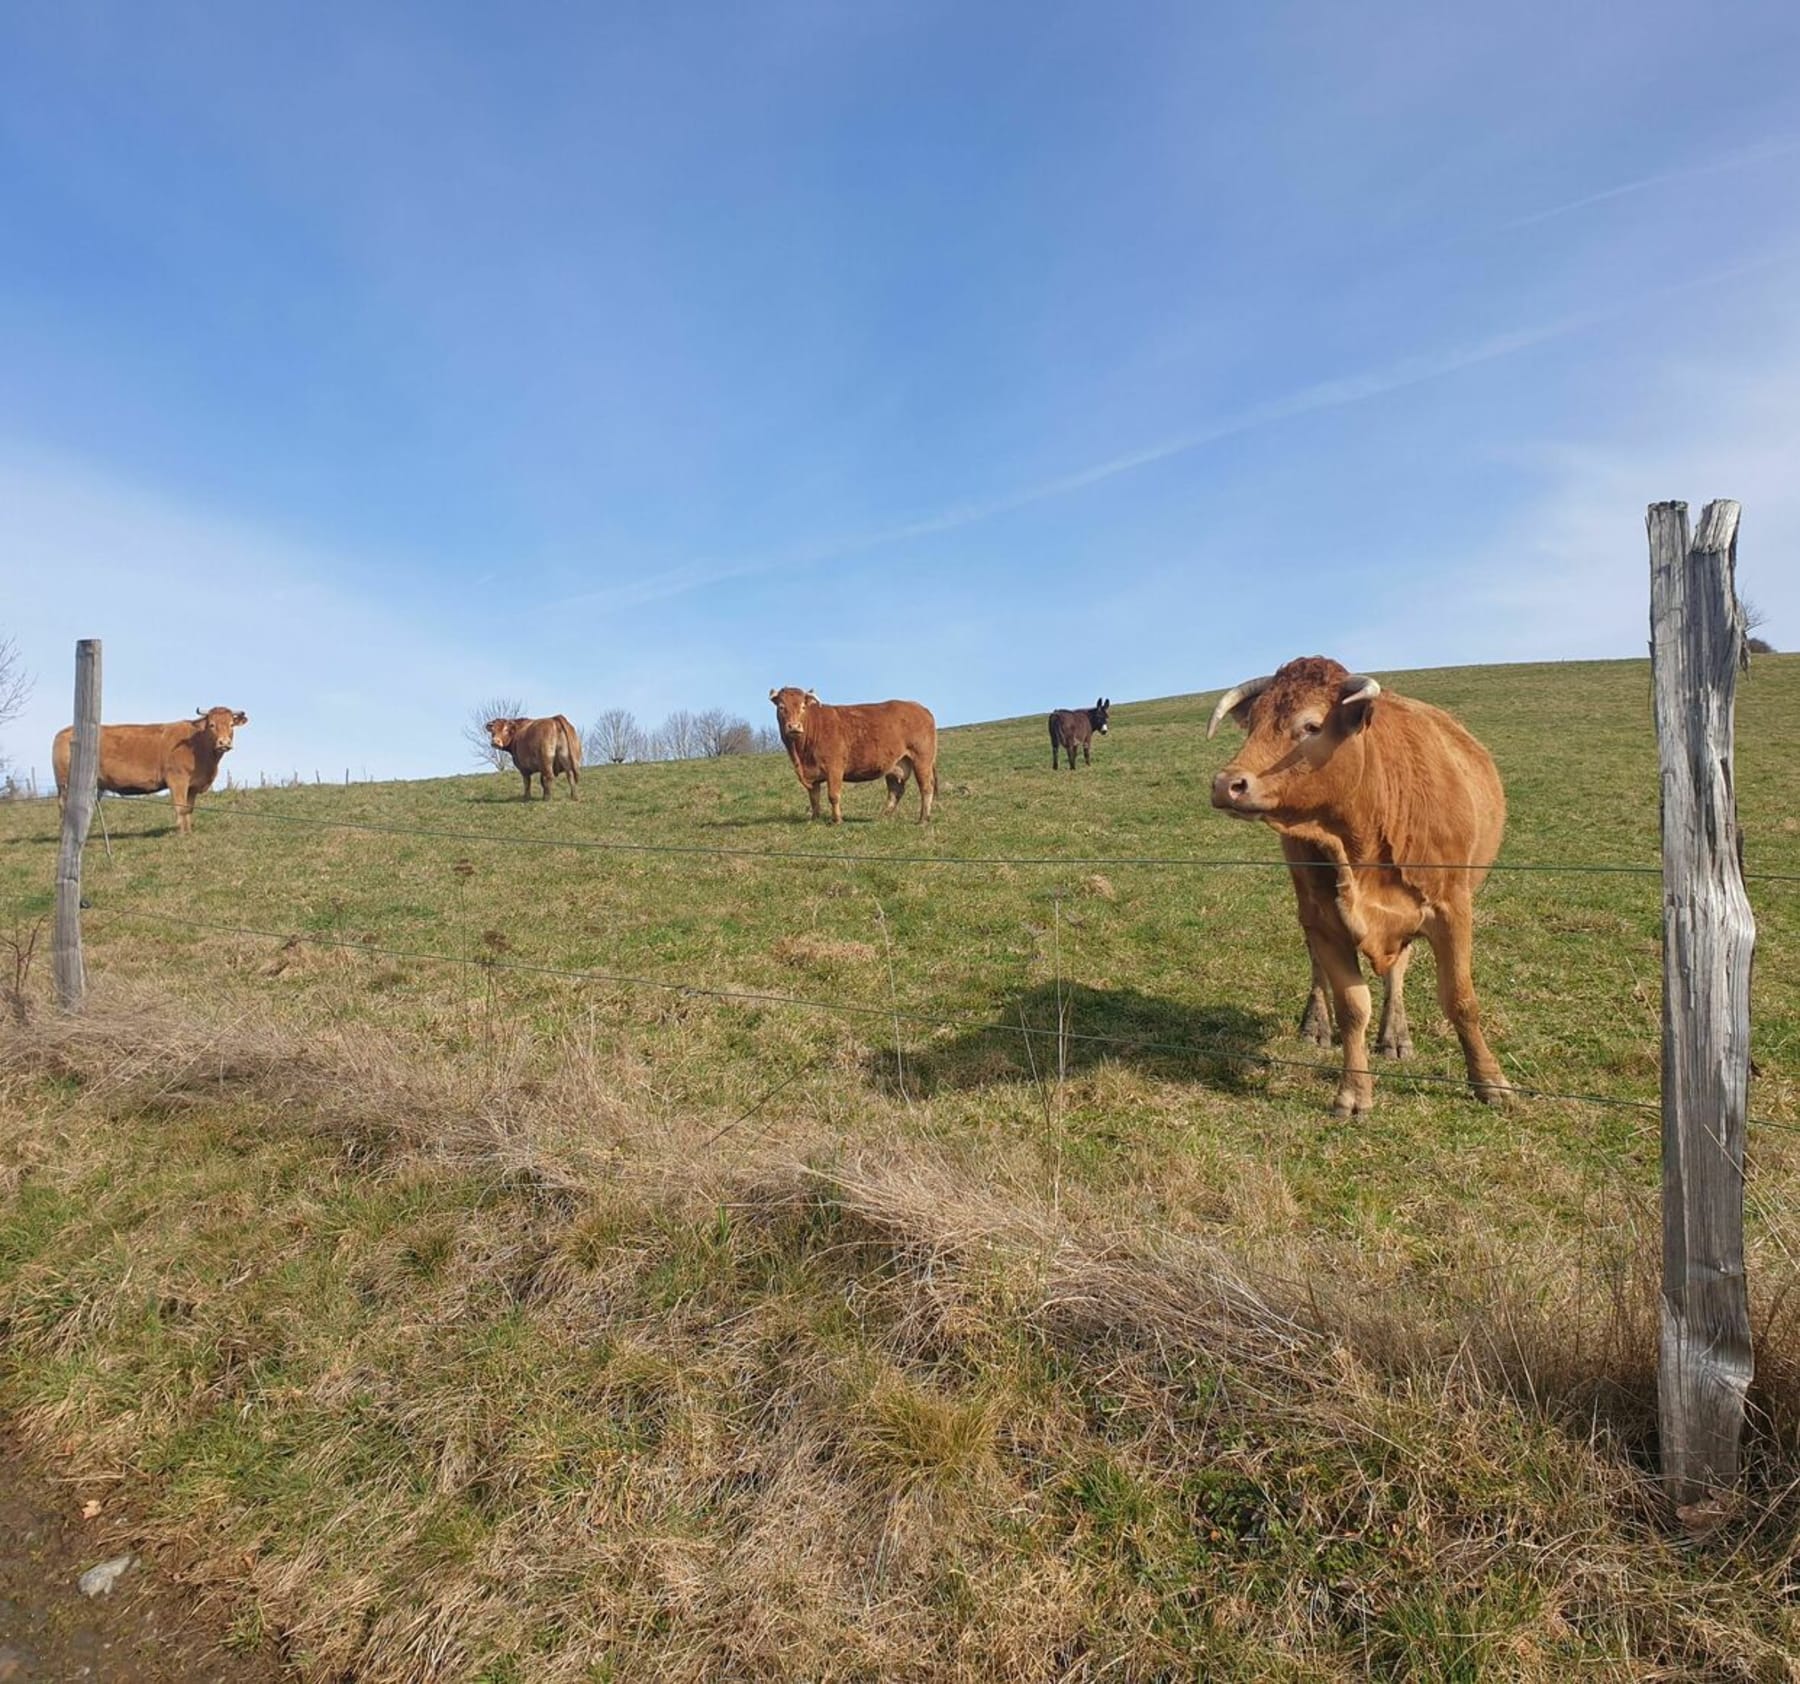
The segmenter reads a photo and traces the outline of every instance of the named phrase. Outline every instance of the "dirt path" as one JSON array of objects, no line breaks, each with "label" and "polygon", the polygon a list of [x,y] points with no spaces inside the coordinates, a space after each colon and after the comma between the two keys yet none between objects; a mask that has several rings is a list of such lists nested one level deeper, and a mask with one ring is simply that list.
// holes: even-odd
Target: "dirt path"
[{"label": "dirt path", "polygon": [[139,1557],[107,1594],[89,1598],[76,1587],[80,1575],[103,1560],[134,1552],[126,1529],[117,1518],[81,1518],[82,1492],[52,1479],[5,1437],[0,1435],[0,1684],[247,1684],[279,1684],[285,1673],[270,1652],[240,1654],[223,1651],[220,1631],[199,1621],[190,1596]]}]

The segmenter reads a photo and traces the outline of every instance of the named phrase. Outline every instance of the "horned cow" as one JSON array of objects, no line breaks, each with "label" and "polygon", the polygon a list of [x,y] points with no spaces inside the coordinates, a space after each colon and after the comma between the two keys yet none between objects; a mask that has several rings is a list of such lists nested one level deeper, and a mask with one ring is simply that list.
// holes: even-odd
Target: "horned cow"
[{"label": "horned cow", "polygon": [[768,693],[776,711],[780,736],[798,778],[808,794],[812,818],[820,817],[820,789],[828,793],[832,823],[842,823],[841,794],[843,784],[884,779],[888,788],[883,817],[896,811],[910,774],[918,779],[921,823],[929,821],[936,792],[937,731],[932,713],[918,702],[900,700],[842,706],[823,704],[814,691],[784,686]]},{"label": "horned cow", "polygon": [[1398,1053],[1406,1044],[1402,981],[1411,943],[1423,934],[1435,955],[1440,1005],[1459,1036],[1472,1089],[1482,1100],[1501,1101],[1511,1090],[1483,1035],[1472,975],[1472,899],[1500,850],[1506,802],[1498,772],[1487,750],[1453,717],[1427,704],[1384,691],[1378,682],[1316,655],[1291,661],[1273,674],[1241,683],[1221,696],[1208,725],[1209,738],[1227,715],[1245,731],[1245,742],[1212,782],[1212,805],[1236,817],[1262,820],[1278,832],[1291,873],[1315,977],[1304,1029],[1325,1035],[1324,990],[1331,990],[1343,1046],[1342,1076],[1334,1107],[1341,1115],[1368,1111],[1374,1099],[1365,1042],[1371,999],[1359,955],[1390,983],[1382,1040]]},{"label": "horned cow", "polygon": [[539,778],[545,802],[551,798],[553,777],[566,775],[571,799],[578,799],[580,752],[579,735],[567,717],[558,715],[540,718],[502,717],[486,722],[492,747],[509,753],[524,782],[522,800],[530,801],[533,776]]},{"label": "horned cow", "polygon": [[[246,713],[223,707],[197,711],[194,719],[160,724],[121,724],[101,726],[98,787],[102,792],[133,795],[170,791],[178,833],[191,834],[194,799],[212,787],[223,755],[232,748],[235,728],[249,722]],[[53,740],[52,760],[59,800],[66,800],[74,729],[66,725]]]}]

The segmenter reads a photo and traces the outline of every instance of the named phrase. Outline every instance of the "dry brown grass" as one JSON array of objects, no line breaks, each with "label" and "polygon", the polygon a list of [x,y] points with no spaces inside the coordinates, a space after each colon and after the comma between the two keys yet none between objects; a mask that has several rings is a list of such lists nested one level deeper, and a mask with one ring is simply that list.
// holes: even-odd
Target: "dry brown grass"
[{"label": "dry brown grass", "polygon": [[149,995],[114,995],[79,1022],[48,1018],[0,1038],[0,1188],[16,1216],[0,1254],[6,1395],[32,1437],[76,1473],[122,1475],[147,1538],[314,1679],[1355,1677],[1796,1678],[1800,1340],[1780,1227],[1760,1241],[1757,1473],[1740,1511],[1702,1546],[1670,1531],[1649,1474],[1655,1212],[1627,1199],[1568,1246],[1470,1240],[1425,1274],[1373,1278],[1349,1250],[1305,1237],[1277,1171],[1225,1181],[1216,1195],[1243,1248],[1127,1222],[1096,1193],[1046,1188],[1036,1153],[1004,1138],[936,1145],[899,1126],[845,1140],[829,1114],[770,1104],[751,1121],[669,1113],[646,1070],[570,1037],[544,1045],[510,1022],[461,1060],[347,1029],[301,1033],[263,1018],[213,1021]]}]

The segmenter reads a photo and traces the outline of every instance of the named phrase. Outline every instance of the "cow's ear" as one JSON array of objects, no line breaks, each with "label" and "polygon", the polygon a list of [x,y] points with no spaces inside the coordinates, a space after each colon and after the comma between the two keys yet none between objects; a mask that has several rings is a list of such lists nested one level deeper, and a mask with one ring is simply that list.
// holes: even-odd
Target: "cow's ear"
[{"label": "cow's ear", "polygon": [[778,689],[772,688],[769,692],[769,699],[772,703],[778,701],[779,693]]},{"label": "cow's ear", "polygon": [[1337,706],[1341,727],[1345,735],[1353,735],[1365,728],[1373,718],[1376,701],[1382,690],[1376,679],[1354,673],[1346,678],[1340,690]]},{"label": "cow's ear", "polygon": [[805,693],[805,698],[808,702],[817,703],[819,699],[815,690],[809,688]]},{"label": "cow's ear", "polygon": [[233,723],[237,726],[241,726],[248,723],[248,714],[242,711],[238,711],[233,714]]}]

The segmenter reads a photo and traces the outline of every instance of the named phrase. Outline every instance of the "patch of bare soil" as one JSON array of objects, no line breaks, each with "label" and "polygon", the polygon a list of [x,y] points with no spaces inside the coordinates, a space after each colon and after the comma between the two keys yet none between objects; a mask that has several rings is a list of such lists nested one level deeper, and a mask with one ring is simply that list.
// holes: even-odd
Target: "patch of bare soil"
[{"label": "patch of bare soil", "polygon": [[[287,1675],[272,1652],[226,1652],[219,1629],[198,1617],[192,1598],[134,1550],[128,1530],[117,1517],[83,1517],[84,1492],[47,1477],[41,1467],[0,1434],[0,1684],[276,1684]],[[134,1559],[109,1592],[89,1598],[77,1584],[86,1570],[126,1554]]]}]

